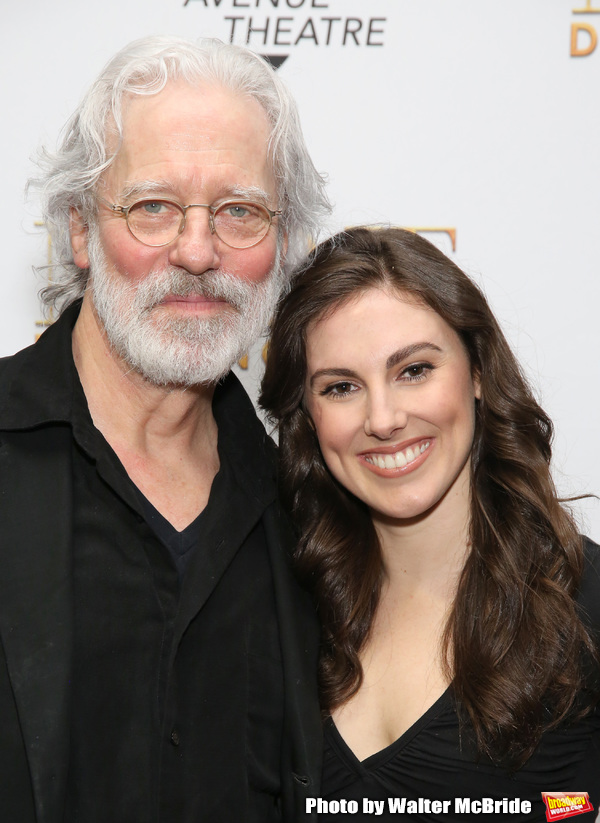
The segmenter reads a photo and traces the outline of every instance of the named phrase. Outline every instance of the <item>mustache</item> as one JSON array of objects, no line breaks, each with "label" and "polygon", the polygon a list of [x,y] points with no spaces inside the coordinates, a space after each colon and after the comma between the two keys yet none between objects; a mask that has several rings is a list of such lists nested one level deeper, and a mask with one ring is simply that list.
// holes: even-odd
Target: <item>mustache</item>
[{"label": "mustache", "polygon": [[176,268],[167,268],[158,272],[152,273],[139,283],[131,285],[134,307],[141,312],[148,312],[160,304],[169,295],[181,297],[201,296],[217,300],[223,300],[239,311],[247,304],[256,289],[256,284],[244,280],[226,271],[212,271],[195,276]]}]

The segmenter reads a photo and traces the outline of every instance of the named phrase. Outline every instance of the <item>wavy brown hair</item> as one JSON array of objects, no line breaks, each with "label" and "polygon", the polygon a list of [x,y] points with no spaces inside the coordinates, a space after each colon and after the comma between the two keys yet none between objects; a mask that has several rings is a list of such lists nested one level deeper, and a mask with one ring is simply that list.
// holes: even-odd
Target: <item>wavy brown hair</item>
[{"label": "wavy brown hair", "polygon": [[300,536],[296,557],[298,573],[315,597],[323,631],[320,678],[323,709],[328,713],[351,697],[362,684],[360,655],[378,606],[383,570],[379,543],[367,507],[334,479],[323,461],[316,435],[303,403],[306,374],[306,336],[309,325],[367,289],[381,288],[412,296],[433,309],[460,336],[481,386],[471,464],[470,554],[464,566],[443,639],[453,691],[461,717],[468,716],[480,752],[517,769],[535,750],[543,732],[587,710],[583,661],[596,653],[592,640],[581,621],[574,598],[583,568],[583,545],[572,518],[559,502],[550,473],[552,423],[536,400],[481,290],[450,260],[424,238],[405,230],[356,228],[341,233],[319,245],[307,268],[298,274],[274,321],[260,403],[279,428],[281,489],[284,502],[295,520]]}]

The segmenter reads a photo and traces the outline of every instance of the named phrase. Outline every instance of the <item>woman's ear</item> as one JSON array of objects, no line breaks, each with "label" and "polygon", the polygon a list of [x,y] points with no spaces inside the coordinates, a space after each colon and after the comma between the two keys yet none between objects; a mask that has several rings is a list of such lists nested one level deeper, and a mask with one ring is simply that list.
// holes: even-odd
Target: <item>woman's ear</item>
[{"label": "woman's ear", "polygon": [[89,268],[88,244],[88,235],[89,231],[88,226],[78,210],[71,208],[69,229],[73,260],[78,267],[83,269]]},{"label": "woman's ear", "polygon": [[481,385],[480,374],[479,370],[474,370],[472,378],[474,387],[474,395],[476,399],[481,400]]}]

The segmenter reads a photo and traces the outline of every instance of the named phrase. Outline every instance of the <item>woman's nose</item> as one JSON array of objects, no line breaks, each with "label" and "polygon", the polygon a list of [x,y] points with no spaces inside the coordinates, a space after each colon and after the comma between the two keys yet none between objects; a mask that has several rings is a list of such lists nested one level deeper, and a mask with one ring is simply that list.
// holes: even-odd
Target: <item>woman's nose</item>
[{"label": "woman's nose", "polygon": [[367,413],[364,425],[365,434],[384,440],[390,438],[396,430],[406,428],[408,420],[408,414],[399,401],[398,392],[385,391],[369,398]]}]

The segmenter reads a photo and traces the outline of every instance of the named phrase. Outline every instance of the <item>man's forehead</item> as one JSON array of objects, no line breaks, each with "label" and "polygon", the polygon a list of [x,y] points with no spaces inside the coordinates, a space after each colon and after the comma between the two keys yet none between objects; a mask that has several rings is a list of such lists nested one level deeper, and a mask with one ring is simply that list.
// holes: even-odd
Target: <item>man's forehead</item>
[{"label": "man's forehead", "polygon": [[165,141],[165,147],[169,150],[194,151],[211,145],[211,136],[206,132],[201,132],[197,130],[190,131],[190,128],[183,127],[181,130],[173,130]]},{"label": "man's forehead", "polygon": [[152,96],[129,95],[123,113],[123,136],[114,161],[107,174],[109,178],[117,177],[119,185],[141,177],[151,179],[165,175],[202,177],[202,167],[210,173],[220,167],[234,176],[233,182],[274,190],[269,153],[270,124],[263,108],[256,100],[217,86],[191,86],[187,83],[171,82],[160,92]]},{"label": "man's forehead", "polygon": [[122,109],[123,139],[134,137],[133,132],[142,128],[144,132],[167,126],[171,145],[192,148],[196,145],[210,140],[213,133],[225,129],[242,128],[263,133],[267,142],[270,135],[270,126],[266,112],[257,100],[217,85],[193,85],[180,81],[170,81],[161,92],[152,95],[128,94],[124,97]]}]

